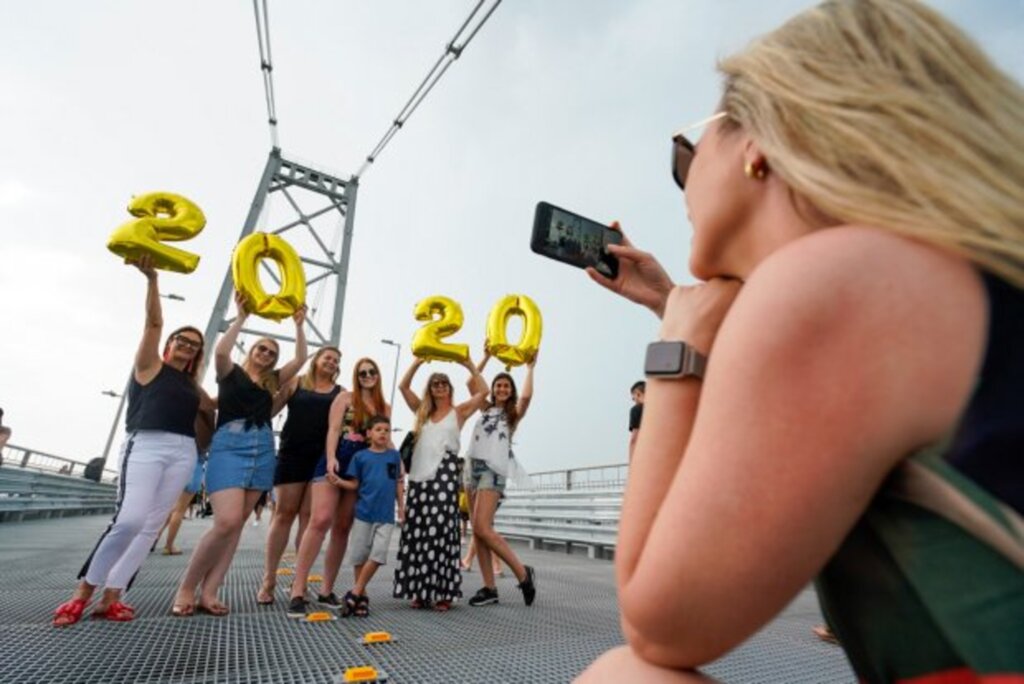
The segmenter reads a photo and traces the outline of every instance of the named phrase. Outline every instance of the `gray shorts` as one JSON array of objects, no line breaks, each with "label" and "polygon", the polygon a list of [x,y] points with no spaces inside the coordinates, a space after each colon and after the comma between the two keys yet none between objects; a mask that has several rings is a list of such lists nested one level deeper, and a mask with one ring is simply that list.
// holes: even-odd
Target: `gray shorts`
[{"label": "gray shorts", "polygon": [[355,518],[350,534],[348,546],[349,564],[354,565],[362,565],[369,559],[380,565],[386,565],[391,535],[395,525],[391,523],[372,523],[361,520]]}]

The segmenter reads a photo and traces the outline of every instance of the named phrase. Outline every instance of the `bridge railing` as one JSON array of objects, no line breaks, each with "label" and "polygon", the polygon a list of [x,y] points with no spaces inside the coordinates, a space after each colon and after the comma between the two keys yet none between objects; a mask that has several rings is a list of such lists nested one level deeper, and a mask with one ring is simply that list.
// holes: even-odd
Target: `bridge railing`
[{"label": "bridge railing", "polygon": [[591,558],[607,557],[613,554],[616,542],[624,488],[629,464],[614,464],[558,471],[547,471],[530,475],[534,488],[526,489],[509,487],[495,517],[495,528],[505,536],[527,540],[532,548],[554,545],[564,546],[568,552],[575,547],[584,547]]},{"label": "bridge railing", "polygon": [[85,478],[85,464],[62,457],[8,444],[0,454],[3,460],[0,466],[0,521],[13,521],[31,518],[108,513],[114,511],[117,493],[116,471],[103,470],[99,482]]},{"label": "bridge railing", "polygon": [[[87,464],[64,457],[11,444],[7,444],[0,454],[2,465],[9,467],[18,467],[37,471],[54,473],[79,477],[84,477]],[[115,482],[118,476],[118,471],[105,467],[102,471],[100,481],[105,482]]]}]

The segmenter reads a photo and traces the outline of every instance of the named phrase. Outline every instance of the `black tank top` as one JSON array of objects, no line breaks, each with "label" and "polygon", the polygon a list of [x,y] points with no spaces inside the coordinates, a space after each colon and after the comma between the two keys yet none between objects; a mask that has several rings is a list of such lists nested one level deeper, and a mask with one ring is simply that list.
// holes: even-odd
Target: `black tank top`
[{"label": "black tank top", "polygon": [[990,274],[982,274],[989,301],[989,330],[984,362],[974,393],[964,414],[947,457],[952,465],[1019,513],[1024,514],[1024,292]]},{"label": "black tank top", "polygon": [[199,391],[195,382],[185,373],[163,363],[160,371],[147,385],[140,385],[132,373],[128,391],[128,404],[126,418],[126,429],[129,433],[141,430],[159,430],[191,437],[195,437],[195,421],[200,401]]},{"label": "black tank top", "polygon": [[238,419],[245,419],[245,428],[270,426],[273,398],[272,394],[252,381],[246,372],[239,365],[234,364],[231,371],[223,378],[218,379],[218,406],[217,427]]},{"label": "black tank top", "polygon": [[322,393],[298,387],[288,402],[288,415],[281,433],[279,452],[280,456],[310,456],[323,454],[328,426],[329,411],[331,404],[342,388],[336,384],[329,393]]}]

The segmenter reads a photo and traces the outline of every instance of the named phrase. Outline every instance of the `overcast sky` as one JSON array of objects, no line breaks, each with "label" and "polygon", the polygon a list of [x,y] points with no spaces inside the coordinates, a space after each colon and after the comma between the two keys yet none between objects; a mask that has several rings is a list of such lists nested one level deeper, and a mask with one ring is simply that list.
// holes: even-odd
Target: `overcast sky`
[{"label": "overcast sky", "polygon": [[[655,252],[677,280],[686,281],[690,227],[669,171],[670,132],[711,113],[719,95],[714,61],[812,3],[733,0],[506,0],[360,184],[342,338],[342,381],[349,386],[352,362],[364,354],[378,359],[389,394],[396,350],[379,343],[382,337],[403,342],[401,370],[411,361],[407,344],[418,327],[411,310],[421,297],[442,293],[462,303],[466,326],[452,339],[480,349],[488,311],[505,293],[528,293],[544,313],[544,332],[532,411],[517,435],[516,453],[529,472],[625,462],[630,384],[640,378],[644,348],[658,331],[654,316],[596,287],[581,271],[530,253],[529,239],[535,202],[546,200],[603,222],[619,219],[636,244]],[[19,2],[3,0],[0,27],[0,191],[0,400],[13,443],[85,461],[101,453],[118,403],[100,391],[122,389],[143,324],[144,278],[104,249],[109,232],[128,218],[124,208],[132,195],[159,189],[181,193],[202,207],[209,221],[203,234],[180,246],[203,257],[196,273],[160,275],[162,292],[182,295],[186,302],[164,301],[165,332],[188,322],[204,329],[270,148],[251,2]],[[353,175],[474,4],[472,0],[361,2],[270,1],[270,22],[282,153],[346,177]],[[1024,2],[944,0],[934,4],[966,29],[1005,70],[1024,79]],[[400,404],[393,423],[407,429],[410,413]],[[276,196],[266,226],[287,209]],[[465,373],[449,366],[463,399]]]}]

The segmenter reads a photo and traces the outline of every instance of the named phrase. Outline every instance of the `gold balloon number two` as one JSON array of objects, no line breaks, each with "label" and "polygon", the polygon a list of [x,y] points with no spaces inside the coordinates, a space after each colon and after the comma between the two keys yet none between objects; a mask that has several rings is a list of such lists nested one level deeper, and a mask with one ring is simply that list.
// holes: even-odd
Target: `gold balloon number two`
[{"label": "gold balloon number two", "polygon": [[134,260],[145,254],[152,256],[154,266],[158,269],[191,274],[196,268],[200,259],[199,255],[165,245],[164,241],[184,241],[192,239],[202,231],[206,224],[205,215],[197,205],[181,195],[163,192],[153,192],[132,198],[128,206],[128,212],[136,218],[121,225],[111,235],[107,244],[109,250],[126,259]]},{"label": "gold balloon number two", "polygon": [[[516,366],[531,362],[538,352],[542,333],[542,319],[539,308],[532,299],[524,295],[508,295],[498,301],[489,314],[486,331],[486,345],[489,352],[509,366]],[[456,301],[448,297],[436,295],[424,299],[417,303],[414,310],[415,320],[430,321],[415,333],[411,346],[412,353],[418,357],[429,360],[462,361],[468,358],[469,350],[468,345],[451,343],[442,341],[461,329],[464,319],[462,308]],[[518,342],[511,344],[507,338],[507,328],[510,319],[517,316],[523,318],[523,331]]]}]

